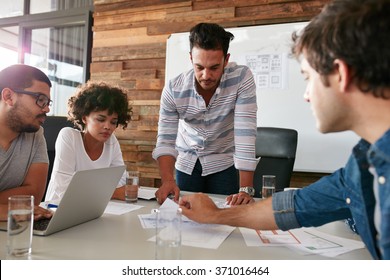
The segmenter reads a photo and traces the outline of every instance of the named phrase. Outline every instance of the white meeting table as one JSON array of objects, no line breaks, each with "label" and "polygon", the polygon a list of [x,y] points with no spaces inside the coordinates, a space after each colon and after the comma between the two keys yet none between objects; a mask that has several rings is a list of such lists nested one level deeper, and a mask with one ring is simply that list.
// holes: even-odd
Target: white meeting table
[{"label": "white meeting table", "polygon": [[[53,234],[45,237],[39,236],[33,236],[32,251],[29,259],[48,260],[52,259],[57,260],[150,260],[154,259],[155,249],[155,244],[147,240],[155,235],[155,229],[143,229],[138,217],[139,214],[149,214],[153,208],[159,208],[157,201],[138,200],[138,204],[144,206],[138,210],[121,215],[104,214],[99,218]],[[204,259],[217,260],[237,260],[241,259],[252,260],[258,260],[331,259],[320,255],[304,255],[283,246],[271,247],[247,247],[239,228],[235,228],[218,249],[210,249],[182,246],[181,255],[182,260],[200,260]],[[360,240],[359,236],[355,234],[342,222],[334,222],[316,229],[329,234],[356,240]],[[369,253],[365,248],[356,250],[338,256],[334,259],[372,259]],[[0,230],[0,259],[7,260],[6,245],[6,232]]]}]

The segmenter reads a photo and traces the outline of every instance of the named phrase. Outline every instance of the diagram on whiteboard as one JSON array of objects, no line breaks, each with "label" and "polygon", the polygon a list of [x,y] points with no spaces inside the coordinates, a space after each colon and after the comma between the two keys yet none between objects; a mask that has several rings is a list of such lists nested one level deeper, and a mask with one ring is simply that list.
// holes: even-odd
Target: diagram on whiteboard
[{"label": "diagram on whiteboard", "polygon": [[288,82],[287,75],[288,71],[287,66],[287,54],[246,54],[244,57],[245,64],[250,68],[254,76],[257,88],[262,89],[286,89]]}]

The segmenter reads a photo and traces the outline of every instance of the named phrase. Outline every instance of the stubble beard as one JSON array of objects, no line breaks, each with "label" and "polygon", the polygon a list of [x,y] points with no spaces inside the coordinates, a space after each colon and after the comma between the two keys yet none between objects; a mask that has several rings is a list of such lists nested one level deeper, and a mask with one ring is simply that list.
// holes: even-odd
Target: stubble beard
[{"label": "stubble beard", "polygon": [[[27,124],[24,122],[22,117],[20,113],[18,113],[22,111],[27,112],[29,111],[25,109],[27,108],[23,108],[19,109],[20,106],[16,105],[9,111],[7,118],[7,123],[10,128],[11,129],[15,132],[20,133],[26,132],[27,133],[33,133],[38,131],[40,127],[31,124]],[[30,115],[29,119],[31,120],[34,117]]]}]

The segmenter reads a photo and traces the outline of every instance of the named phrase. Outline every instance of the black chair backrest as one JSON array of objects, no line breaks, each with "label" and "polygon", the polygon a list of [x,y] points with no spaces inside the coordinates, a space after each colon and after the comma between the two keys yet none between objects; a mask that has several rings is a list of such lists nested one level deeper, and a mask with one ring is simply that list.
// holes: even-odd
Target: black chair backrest
[{"label": "black chair backrest", "polygon": [[[55,155],[55,144],[59,131],[64,127],[74,127],[73,123],[67,120],[67,117],[63,116],[47,116],[46,120],[42,126],[44,129],[44,134],[46,141],[47,145],[47,149],[49,160],[49,168],[47,181],[47,185],[49,183],[51,176],[54,161]],[[44,199],[46,194],[46,190],[43,198]]]},{"label": "black chair backrest", "polygon": [[254,184],[256,192],[255,197],[261,197],[262,181],[262,175],[276,175],[276,191],[280,191],[287,187],[289,187],[294,165],[298,139],[298,132],[293,129],[270,127],[257,127],[256,146],[256,157],[261,157],[261,158],[256,168],[254,176]]}]

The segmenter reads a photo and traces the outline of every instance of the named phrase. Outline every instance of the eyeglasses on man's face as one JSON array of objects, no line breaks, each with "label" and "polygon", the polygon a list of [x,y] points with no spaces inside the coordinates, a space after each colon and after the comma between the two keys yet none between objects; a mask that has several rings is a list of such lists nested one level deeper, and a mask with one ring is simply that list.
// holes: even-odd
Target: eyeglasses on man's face
[{"label": "eyeglasses on man's face", "polygon": [[51,106],[53,101],[48,98],[45,94],[41,93],[34,92],[22,90],[12,90],[15,92],[20,94],[24,94],[36,97],[36,104],[42,109],[43,109],[47,106]]}]

